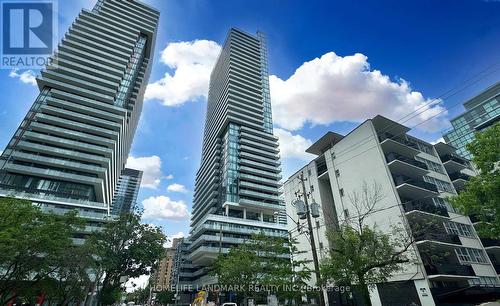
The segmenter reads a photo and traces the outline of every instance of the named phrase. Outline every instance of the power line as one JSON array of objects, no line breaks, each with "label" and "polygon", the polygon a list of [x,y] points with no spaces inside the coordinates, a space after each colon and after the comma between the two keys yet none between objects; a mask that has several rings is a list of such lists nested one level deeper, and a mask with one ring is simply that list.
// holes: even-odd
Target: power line
[{"label": "power line", "polygon": [[[473,77],[466,81],[467,82],[472,81],[472,83],[465,85],[462,89],[457,86],[436,98],[426,103],[417,109],[409,113],[398,120],[377,132],[376,136],[380,136],[383,133],[387,133],[399,124],[405,123],[416,116],[421,114],[431,109],[427,108],[423,111],[401,122],[399,122],[403,119],[434,102],[438,99],[443,100],[447,99],[459,93],[478,82],[485,77],[490,74],[499,70],[500,68],[495,69],[480,77],[478,76],[480,75],[493,67],[498,66],[500,62],[489,67]],[[341,156],[363,145],[375,137],[373,134],[362,139],[355,144],[352,145],[343,150],[339,151],[335,156]],[[428,121],[436,117],[441,114],[445,111],[452,109],[450,108],[444,108],[443,110],[432,116],[428,118],[422,122],[414,126],[415,127]],[[458,106],[459,104],[456,102],[452,108]],[[473,79],[479,77],[476,81]],[[452,91],[457,90],[454,92]]]}]

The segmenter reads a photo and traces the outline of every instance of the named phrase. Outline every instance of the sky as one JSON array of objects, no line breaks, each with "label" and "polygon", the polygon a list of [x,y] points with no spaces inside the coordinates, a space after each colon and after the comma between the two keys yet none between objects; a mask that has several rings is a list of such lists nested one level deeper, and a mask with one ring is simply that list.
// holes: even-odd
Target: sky
[{"label": "sky", "polygon": [[[361,122],[380,113],[397,121],[416,109],[422,113],[401,123],[415,128],[412,134],[433,143],[450,127],[449,120],[463,111],[461,103],[500,79],[500,1],[464,0],[365,1],[305,0],[145,0],[150,5],[160,9],[161,15],[152,72],[142,115],[129,157],[128,166],[145,171],[139,198],[140,205],[145,209],[144,222],[160,225],[169,237],[188,235],[195,174],[199,166],[209,77],[210,72],[229,29],[233,26],[253,34],[258,30],[267,33],[271,95],[276,135],[280,137],[283,172],[285,179],[314,157],[304,150],[328,130],[345,134]],[[38,71],[0,69],[0,151],[4,148],[38,93],[34,78]],[[59,33],[61,37],[82,8],[91,9],[96,0],[59,1]]]}]

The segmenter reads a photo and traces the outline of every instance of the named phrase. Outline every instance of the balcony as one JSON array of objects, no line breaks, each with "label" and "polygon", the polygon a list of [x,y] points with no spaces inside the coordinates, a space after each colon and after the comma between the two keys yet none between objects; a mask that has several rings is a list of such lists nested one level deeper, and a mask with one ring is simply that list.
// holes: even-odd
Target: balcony
[{"label": "balcony", "polygon": [[441,232],[441,230],[437,231],[425,231],[425,232],[418,235],[415,235],[415,240],[418,241],[429,241],[446,243],[451,244],[462,245],[462,244],[458,235],[454,234],[447,234],[445,230],[443,228]]},{"label": "balcony", "polygon": [[438,190],[435,184],[430,183],[419,179],[415,179],[402,175],[394,176],[394,182],[400,196],[400,197],[410,199],[420,199],[433,196],[438,194]]},{"label": "balcony", "polygon": [[436,280],[450,280],[467,279],[471,279],[476,278],[475,272],[471,266],[457,264],[443,263],[444,264],[425,265],[425,269],[428,275],[429,275],[429,279]]},{"label": "balcony", "polygon": [[417,144],[402,137],[397,138],[399,137],[386,133],[379,137],[380,143],[385,153],[386,152],[395,152],[404,156],[413,157],[417,155],[420,151]]},{"label": "balcony", "polygon": [[469,180],[470,176],[460,172],[456,172],[449,175],[451,181],[462,180],[466,181]]},{"label": "balcony", "polygon": [[446,207],[438,206],[432,203],[427,203],[419,201],[408,201],[402,203],[405,212],[409,212],[415,210],[425,212],[442,216],[447,217],[449,217],[448,211],[447,211]]},{"label": "balcony", "polygon": [[484,247],[487,248],[492,248],[497,247],[495,248],[500,248],[500,239],[490,238],[481,238],[481,241]]},{"label": "balcony", "polygon": [[389,167],[392,173],[398,175],[396,174],[406,175],[419,178],[428,173],[428,168],[426,164],[422,162],[416,160],[412,158],[409,158],[394,152],[392,152],[386,155],[386,159]]},{"label": "balcony", "polygon": [[465,185],[465,183],[469,180],[470,176],[460,172],[456,172],[449,175],[450,179],[452,182],[455,188],[458,190],[462,189]]},{"label": "balcony", "polygon": [[436,287],[430,289],[433,297],[437,305],[479,305],[485,302],[495,301],[500,299],[500,289],[499,287],[479,285],[471,286],[459,286],[451,284],[451,286],[443,287]]},{"label": "balcony", "polygon": [[440,156],[442,162],[446,169],[448,173],[459,172],[459,171],[469,167],[469,162],[465,159],[456,154],[450,153],[451,154],[446,154],[442,156]]}]

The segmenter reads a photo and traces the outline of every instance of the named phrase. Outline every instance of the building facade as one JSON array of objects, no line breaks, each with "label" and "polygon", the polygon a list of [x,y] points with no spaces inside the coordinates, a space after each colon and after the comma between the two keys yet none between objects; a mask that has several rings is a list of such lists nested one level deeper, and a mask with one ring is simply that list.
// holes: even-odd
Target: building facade
[{"label": "building facade", "polygon": [[177,275],[174,272],[176,265],[177,246],[182,242],[182,238],[174,238],[172,241],[172,246],[165,249],[165,252],[163,256],[160,260],[152,278],[153,280],[153,290],[156,292],[167,290],[171,290],[175,283],[174,277]]},{"label": "building facade", "polygon": [[54,55],[52,64],[44,69],[36,79],[40,92],[34,103],[0,157],[0,196],[12,195],[28,199],[39,205],[46,211],[62,213],[76,208],[80,216],[99,221],[109,215],[114,194],[128,155],[142,109],[143,97],[150,73],[159,17],[157,10],[139,1],[98,0],[93,10],[82,10],[67,32]]},{"label": "building facade", "polygon": [[115,215],[119,215],[123,213],[127,213],[132,212],[136,205],[138,195],[142,179],[143,171],[126,168],[121,171],[120,179],[119,177],[117,188],[114,195],[112,203],[111,214]]},{"label": "building facade", "polygon": [[279,192],[281,175],[278,140],[273,134],[267,65],[267,49],[264,35],[260,33],[254,36],[237,29],[231,29],[211,75],[208,98],[206,120],[203,140],[201,164],[196,176],[188,251],[188,260],[184,266],[188,271],[181,274],[181,281],[196,285],[206,284],[216,282],[214,278],[207,275],[207,267],[219,254],[228,252],[230,247],[240,244],[254,233],[262,231],[269,235],[286,236],[286,226],[277,221],[276,215],[285,208]]},{"label": "building facade", "polygon": [[[449,145],[441,142],[434,145],[435,148],[442,161],[446,171],[450,178],[457,192],[460,193],[469,179],[477,174],[476,172],[470,169],[469,162],[456,154],[456,149]],[[480,237],[481,241],[488,256],[497,274],[500,275],[500,239]],[[478,221],[471,215],[471,220],[475,226]]]},{"label": "building facade", "polygon": [[340,224],[351,221],[359,214],[356,193],[380,194],[372,211],[366,215],[365,223],[389,234],[396,228],[413,242],[408,254],[416,262],[407,264],[386,283],[377,285],[371,292],[372,305],[408,305],[413,302],[419,305],[439,305],[444,303],[469,302],[478,302],[498,295],[499,278],[469,217],[458,214],[446,201],[447,197],[455,195],[458,173],[464,177],[475,174],[467,160],[448,152],[441,152],[432,145],[407,134],[411,129],[381,116],[376,116],[360,125],[345,136],[329,132],[306,150],[318,157],[288,179],[284,185],[284,195],[289,217],[288,227],[293,237],[298,239],[300,249],[307,252],[300,256],[311,258],[309,241],[302,232],[307,229],[302,220],[298,218],[293,203],[299,182],[297,177],[303,173],[307,180],[306,186],[311,195],[311,200],[321,204],[320,216],[313,227],[320,259],[326,257],[331,246],[325,235],[327,230],[336,230]]},{"label": "building facade", "polygon": [[456,153],[465,158],[472,160],[472,155],[466,150],[466,145],[474,140],[476,132],[480,132],[499,121],[500,117],[500,81],[464,103],[465,112],[457,117],[451,120],[451,122],[453,129],[443,135],[444,141],[457,149]]}]

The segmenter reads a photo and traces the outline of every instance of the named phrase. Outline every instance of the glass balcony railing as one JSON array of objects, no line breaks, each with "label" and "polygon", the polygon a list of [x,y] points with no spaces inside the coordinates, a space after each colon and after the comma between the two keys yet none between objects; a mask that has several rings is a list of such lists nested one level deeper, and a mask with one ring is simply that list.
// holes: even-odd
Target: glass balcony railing
[{"label": "glass balcony railing", "polygon": [[403,156],[399,154],[395,153],[392,152],[392,153],[387,154],[386,157],[387,162],[389,163],[395,160],[401,161],[406,163],[423,169],[428,170],[428,168],[426,164],[422,162]]},{"label": "glass balcony railing", "polygon": [[465,180],[469,180],[470,177],[467,175],[460,172],[456,172],[449,175],[451,181],[459,180],[460,179]]},{"label": "glass balcony railing", "polygon": [[418,201],[405,201],[407,202],[403,202],[403,207],[405,212],[416,210],[447,217],[449,217],[448,211],[447,211],[446,207],[442,206],[437,206],[431,203],[427,203]]},{"label": "glass balcony railing", "polygon": [[393,135],[388,133],[384,133],[383,135],[379,136],[379,138],[380,142],[385,141],[383,140],[389,139],[393,141],[397,142],[401,144],[412,148],[416,150],[419,150],[418,144],[414,142],[408,140],[408,139],[400,137],[397,137]]},{"label": "glass balcony railing", "polygon": [[426,240],[431,241],[435,241],[452,244],[462,245],[462,244],[458,235],[454,234],[447,234],[444,230],[442,231],[437,232],[431,231],[425,231],[421,234],[415,235],[415,240],[418,241],[424,241]]},{"label": "glass balcony railing", "polygon": [[421,188],[431,191],[436,192],[437,194],[438,190],[436,185],[422,180],[414,179],[404,176],[395,176],[394,179],[395,185],[398,186],[405,184],[407,184]]},{"label": "glass balcony railing", "polygon": [[460,164],[464,165],[465,167],[469,167],[469,162],[465,159],[455,154],[447,154],[440,157],[443,163],[447,162],[448,161],[453,161]]},{"label": "glass balcony railing", "polygon": [[428,275],[449,275],[470,276],[475,276],[474,270],[473,270],[471,266],[456,264],[437,264],[435,265],[425,265],[425,268]]},{"label": "glass balcony railing", "polygon": [[484,247],[493,247],[495,246],[500,247],[500,239],[490,238],[481,238],[481,241]]}]

